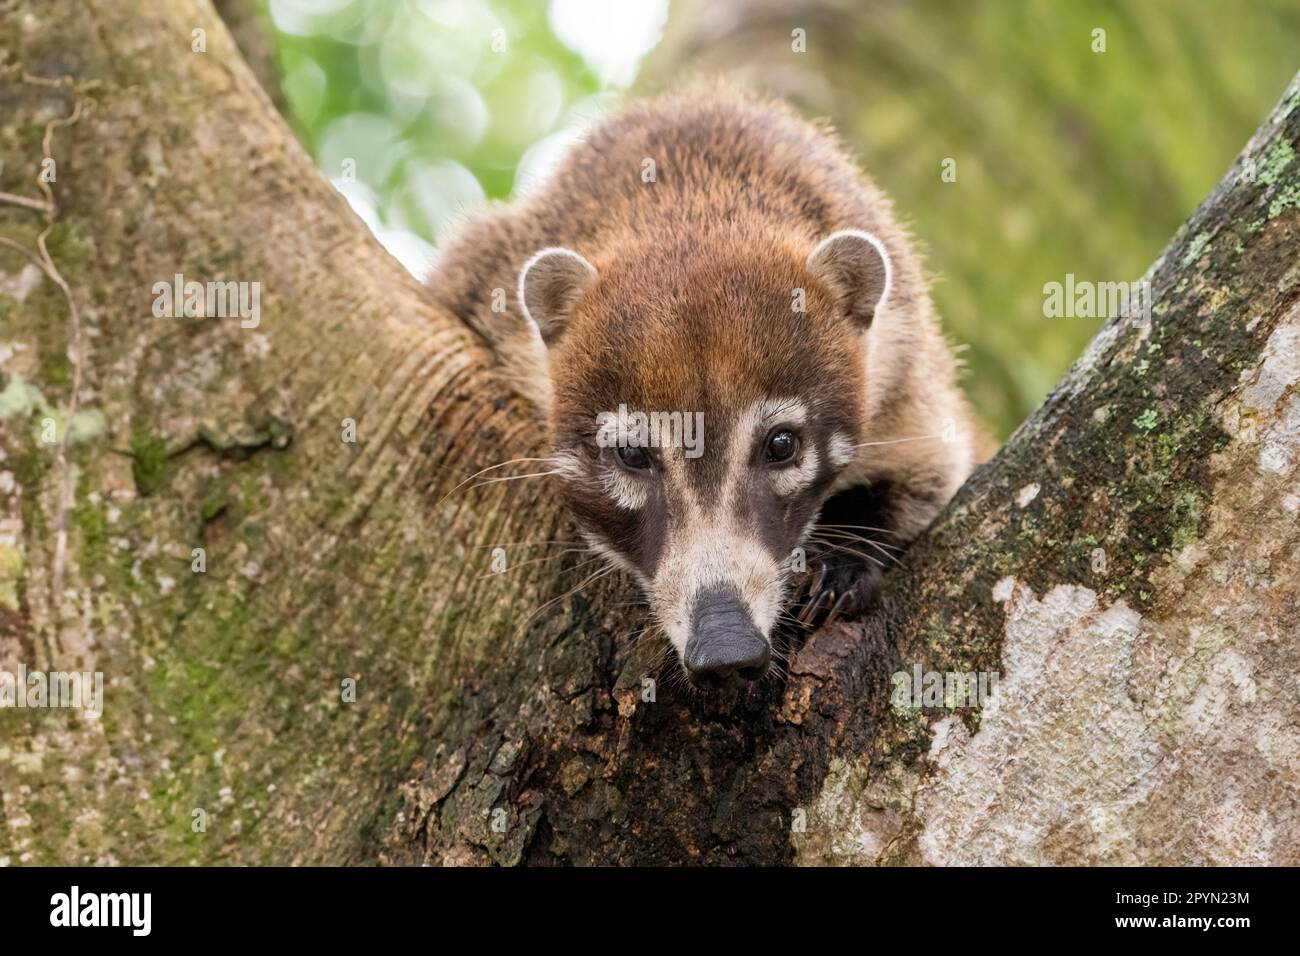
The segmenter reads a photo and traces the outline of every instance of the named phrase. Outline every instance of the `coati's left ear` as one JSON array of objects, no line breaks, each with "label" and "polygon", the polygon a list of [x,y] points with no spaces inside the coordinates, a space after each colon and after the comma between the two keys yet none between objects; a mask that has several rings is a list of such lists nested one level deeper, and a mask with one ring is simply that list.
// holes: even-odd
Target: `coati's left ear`
[{"label": "coati's left ear", "polygon": [[835,232],[821,241],[808,256],[806,263],[811,272],[825,284],[835,297],[843,314],[863,329],[868,328],[890,294],[892,268],[889,256],[882,242],[871,234],[860,230],[848,229]]},{"label": "coati's left ear", "polygon": [[522,267],[519,278],[518,298],[522,305],[525,317],[537,330],[544,344],[549,348],[558,340],[576,303],[583,293],[597,277],[597,271],[591,263],[578,253],[563,247],[550,247],[537,252]]}]

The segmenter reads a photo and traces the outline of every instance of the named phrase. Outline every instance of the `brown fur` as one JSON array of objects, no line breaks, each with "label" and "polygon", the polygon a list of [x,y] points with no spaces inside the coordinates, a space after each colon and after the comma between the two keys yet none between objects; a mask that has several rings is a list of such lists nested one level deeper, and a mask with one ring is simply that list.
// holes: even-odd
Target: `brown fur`
[{"label": "brown fur", "polygon": [[[920,260],[885,196],[859,171],[829,131],[800,119],[782,106],[722,87],[697,87],[674,95],[634,104],[596,126],[541,188],[512,206],[494,206],[466,224],[443,254],[430,289],[442,304],[465,319],[498,353],[506,380],[547,415],[554,444],[569,448],[588,442],[596,413],[623,403],[646,409],[704,410],[707,420],[725,422],[727,411],[773,395],[799,394],[815,408],[823,433],[841,429],[866,444],[854,462],[835,475],[828,467],[787,524],[817,510],[828,491],[867,485],[889,490],[879,512],[897,542],[911,541],[964,480],[988,445],[955,381],[955,362],[933,313]],[[835,292],[808,270],[807,257],[823,238],[847,228],[877,236],[891,256],[892,284],[888,305],[872,324],[865,362],[861,333],[837,311]],[[547,361],[521,314],[516,291],[521,266],[541,248],[564,245],[589,260],[600,277],[582,296]],[[586,489],[569,497],[578,516],[600,527],[627,563],[649,574],[657,558],[653,522],[670,523],[671,514],[631,519],[605,507]],[[727,463],[705,456],[691,474],[705,490]],[[807,290],[807,313],[791,312],[793,289]],[[494,290],[505,290],[507,312],[491,311]],[[656,182],[642,181],[643,160],[655,164]],[[949,421],[955,441],[935,439]],[[774,549],[786,546],[779,528],[771,534]]]}]

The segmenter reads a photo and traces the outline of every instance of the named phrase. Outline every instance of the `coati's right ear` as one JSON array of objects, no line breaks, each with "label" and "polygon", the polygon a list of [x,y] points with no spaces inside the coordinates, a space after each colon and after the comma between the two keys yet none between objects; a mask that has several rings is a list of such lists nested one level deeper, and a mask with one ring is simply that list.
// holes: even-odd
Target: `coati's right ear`
[{"label": "coati's right ear", "polygon": [[876,236],[861,230],[847,229],[835,232],[821,241],[807,257],[806,265],[827,287],[835,297],[843,315],[863,329],[870,327],[875,315],[886,302],[890,293],[892,270],[889,255],[882,242]]},{"label": "coati's right ear", "polygon": [[520,272],[518,294],[525,318],[536,328],[544,345],[550,348],[563,332],[572,311],[581,295],[597,277],[597,271],[587,259],[572,250],[562,247],[551,247],[540,250],[525,263]]}]

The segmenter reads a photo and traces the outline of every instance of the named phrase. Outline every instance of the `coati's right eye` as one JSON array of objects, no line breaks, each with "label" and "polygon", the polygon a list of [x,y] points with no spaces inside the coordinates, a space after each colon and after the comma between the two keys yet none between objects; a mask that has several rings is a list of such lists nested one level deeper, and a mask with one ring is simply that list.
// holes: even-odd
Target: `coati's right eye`
[{"label": "coati's right eye", "polygon": [[643,447],[627,445],[618,445],[616,449],[616,453],[621,463],[630,470],[648,470],[651,466],[651,459]]},{"label": "coati's right eye", "polygon": [[772,463],[782,463],[791,460],[798,450],[799,445],[797,437],[791,431],[783,429],[772,434],[768,439],[766,447],[767,460]]}]

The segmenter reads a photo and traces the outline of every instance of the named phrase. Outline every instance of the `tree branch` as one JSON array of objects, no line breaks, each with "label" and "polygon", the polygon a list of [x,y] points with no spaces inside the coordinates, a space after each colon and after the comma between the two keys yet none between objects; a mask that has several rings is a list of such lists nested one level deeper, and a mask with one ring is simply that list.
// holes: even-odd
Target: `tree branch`
[{"label": "tree branch", "polygon": [[[104,716],[64,710],[0,710],[0,857],[17,862],[780,862],[969,861],[1296,862],[1296,618],[1298,574],[1296,332],[1300,98],[1294,86],[1234,169],[1151,270],[1152,323],[1111,322],[1057,390],[897,567],[873,616],[818,632],[792,661],[789,675],[731,710],[687,693],[656,668],[661,646],[627,602],[633,584],[609,578],[565,594],[591,570],[554,551],[569,535],[544,485],[512,481],[447,493],[482,467],[537,452],[539,435],[491,372],[489,355],[375,244],[276,117],[208,4],[51,0],[34,20],[23,2],[0,15],[0,47],[23,52],[4,76],[1,189],[17,193],[32,180],[44,124],[72,109],[67,89],[15,81],[13,69],[93,85],[91,117],[59,134],[58,214],[47,248],[81,308],[86,355],[80,403],[95,424],[67,450],[75,485],[63,590],[51,588],[60,481],[39,418],[72,399],[67,306],[54,286],[29,283],[9,246],[0,251],[0,301],[12,317],[0,404],[0,669],[104,671]],[[917,663],[930,670],[1001,670],[998,693],[982,712],[930,713],[890,706],[890,674]],[[259,322],[155,316],[155,284],[185,280],[260,283]],[[40,225],[27,209],[0,209],[0,235],[29,248]],[[190,53],[190,31],[207,29],[207,53]],[[491,574],[493,548],[504,548],[510,571]]]}]

